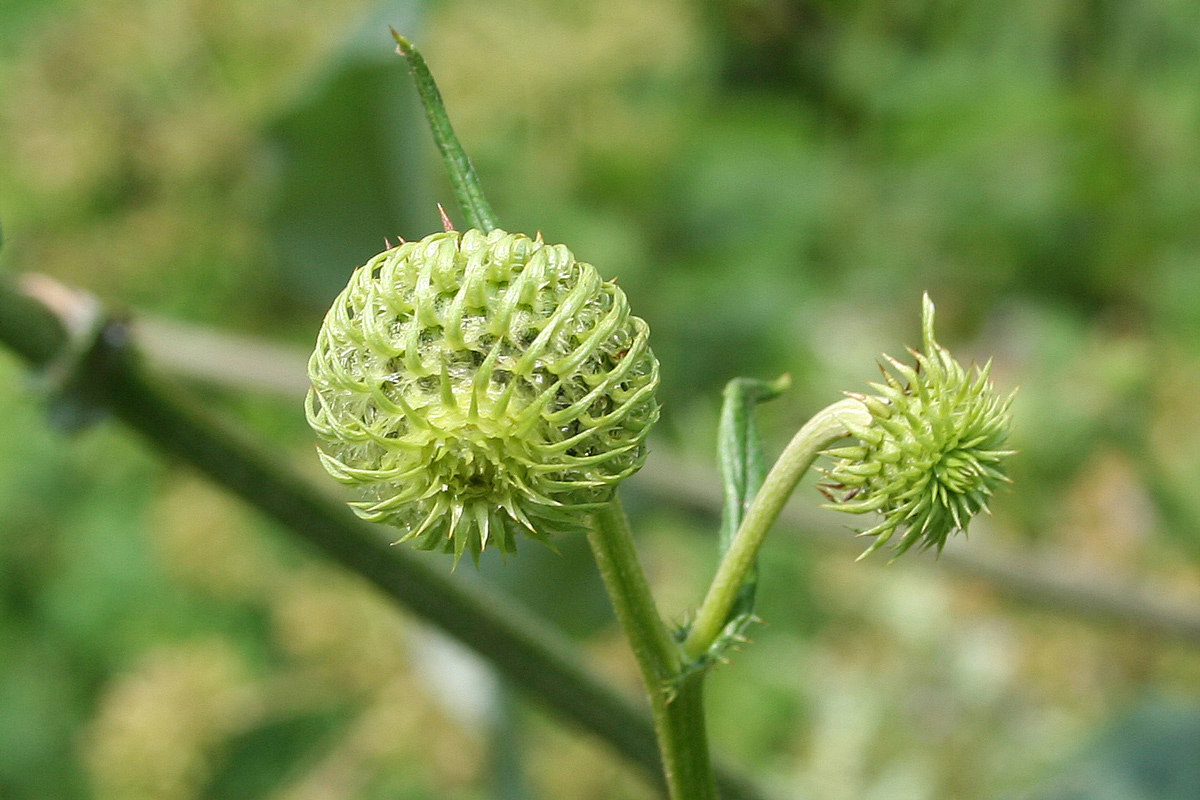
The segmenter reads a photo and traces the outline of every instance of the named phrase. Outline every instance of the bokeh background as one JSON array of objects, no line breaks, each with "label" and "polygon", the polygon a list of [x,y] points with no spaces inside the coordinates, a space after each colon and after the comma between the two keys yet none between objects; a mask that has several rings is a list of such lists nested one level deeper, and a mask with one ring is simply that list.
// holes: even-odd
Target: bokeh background
[{"label": "bokeh background", "polygon": [[[730,377],[793,375],[793,389],[761,415],[773,451],[811,412],[872,379],[877,355],[917,343],[920,292],[938,302],[940,339],[963,358],[994,358],[999,388],[1017,387],[1014,483],[957,548],[1124,595],[1126,586],[1189,615],[1200,605],[1200,20],[1196,2],[853,0],[6,0],[0,4],[0,211],[4,271],[44,273],[132,314],[156,367],[321,482],[299,401],[304,356],[327,304],[353,268],[397,236],[416,238],[440,228],[434,204],[453,202],[387,24],[422,46],[503,224],[561,242],[620,282],[652,329],[663,368],[663,414],[647,469],[626,486],[641,549],[664,610],[679,619],[713,569],[714,430],[721,387]],[[650,788],[599,747],[495,686],[476,663],[117,425],[46,414],[48,384],[0,352],[0,799],[651,798]],[[800,489],[802,525],[781,525],[764,552],[757,641],[715,674],[709,696],[715,747],[782,796],[817,800],[959,798],[1200,798],[1200,642],[1071,608],[923,558],[853,563],[856,543],[808,484]],[[579,639],[594,666],[635,694],[638,680],[579,542],[560,542],[561,557],[536,547],[481,571]]]}]

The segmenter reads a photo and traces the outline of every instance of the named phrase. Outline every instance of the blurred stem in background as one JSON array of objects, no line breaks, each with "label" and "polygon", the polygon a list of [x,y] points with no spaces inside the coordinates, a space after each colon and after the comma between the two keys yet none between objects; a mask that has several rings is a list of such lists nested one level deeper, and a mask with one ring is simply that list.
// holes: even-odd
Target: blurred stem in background
[{"label": "blurred stem in background", "polygon": [[[540,698],[564,717],[599,736],[648,773],[657,774],[658,762],[649,722],[581,671],[569,653],[569,646],[499,598],[476,587],[452,584],[387,544],[336,501],[326,499],[196,413],[185,409],[143,378],[122,325],[107,325],[91,350],[73,350],[60,317],[81,318],[70,306],[80,295],[62,290],[56,294],[57,314],[4,279],[0,283],[0,340],[40,370],[50,369],[64,353],[76,352],[78,370],[67,389],[85,392],[86,401],[102,405],[168,453],[180,456],[418,614],[477,650],[521,689]],[[1194,612],[1128,586],[1126,578],[1090,577],[1045,561],[950,548],[942,552],[939,567],[967,577],[985,579],[999,592],[1061,612],[1158,633],[1200,646],[1200,618]],[[223,368],[233,369],[230,381],[290,395],[299,388],[286,379],[279,384],[267,373],[230,368],[266,352],[273,363],[303,365],[301,353],[205,331],[216,348],[207,348],[202,363],[191,362],[185,352],[176,360],[170,340],[192,339],[190,328],[161,320],[131,329],[147,341],[155,363],[194,378],[222,382]],[[720,492],[706,470],[686,463],[644,473],[656,496],[714,514],[720,506]],[[743,781],[717,768],[724,797],[760,797]],[[812,528],[812,515],[785,508],[782,523]],[[830,532],[817,540],[846,545],[848,537]],[[34,283],[44,299],[49,283]]]},{"label": "blurred stem in background", "polygon": [[[931,554],[897,564],[896,569],[935,568],[964,579],[984,581],[995,591],[1015,600],[1107,625],[1126,626],[1200,647],[1200,615],[1193,606],[1172,602],[1152,588],[1138,585],[1128,575],[1093,573],[1055,557],[1004,552],[977,540],[968,548],[952,542],[935,562]],[[289,404],[303,398],[308,384],[304,376],[307,354],[299,349],[173,320],[135,315],[131,322],[138,346],[159,370],[182,379],[236,391],[246,390],[280,398]],[[692,509],[714,519],[721,514],[721,488],[710,466],[670,452],[660,445],[636,480],[626,488],[633,493],[648,493],[657,501]],[[804,532],[804,540],[854,553],[860,545],[829,521],[829,515],[804,503],[792,501],[781,510],[780,523],[786,528]],[[1193,530],[1199,527],[1189,497],[1164,481],[1152,482],[1155,503],[1170,526]],[[1146,448],[1144,431],[1130,431],[1127,424],[1111,435],[1136,458],[1148,476],[1163,473]]]}]

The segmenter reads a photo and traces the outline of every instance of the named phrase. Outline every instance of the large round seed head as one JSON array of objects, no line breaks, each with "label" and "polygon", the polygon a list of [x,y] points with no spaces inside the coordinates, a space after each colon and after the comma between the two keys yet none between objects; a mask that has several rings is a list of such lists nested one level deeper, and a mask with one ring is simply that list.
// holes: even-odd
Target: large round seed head
[{"label": "large round seed head", "polygon": [[858,445],[833,449],[825,453],[837,459],[832,467],[823,471],[827,479],[821,488],[832,501],[829,507],[852,513],[879,512],[883,520],[861,533],[876,538],[863,556],[881,547],[899,531],[904,531],[895,545],[897,556],[919,542],[922,548],[935,547],[939,552],[954,529],[965,531],[972,516],[987,508],[989,498],[1000,483],[1008,481],[1001,462],[1012,452],[1004,447],[1011,423],[1009,408],[1013,396],[997,397],[989,378],[990,363],[969,373],[934,338],[934,307],[927,294],[923,302],[923,352],[911,351],[917,363],[915,368],[885,356],[894,374],[883,369],[885,384],[871,384],[879,396],[850,395],[863,402],[873,418],[868,425],[845,424]]},{"label": "large round seed head", "polygon": [[624,292],[566,249],[518,234],[471,231],[439,233],[383,252],[358,269],[328,312],[309,365],[308,421],[321,439],[320,459],[338,481],[360,487],[366,499],[351,504],[362,518],[397,526],[418,548],[477,555],[490,544],[512,553],[518,533],[541,539],[551,532],[581,528],[587,515],[611,500],[616,484],[641,467],[645,455],[644,438],[657,417],[658,364],[647,343],[647,324],[630,314]]}]

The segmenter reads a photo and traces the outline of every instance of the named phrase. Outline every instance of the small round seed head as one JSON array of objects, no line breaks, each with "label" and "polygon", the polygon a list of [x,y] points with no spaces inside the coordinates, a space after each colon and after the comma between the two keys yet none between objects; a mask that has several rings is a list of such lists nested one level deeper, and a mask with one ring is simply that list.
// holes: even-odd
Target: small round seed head
[{"label": "small round seed head", "polygon": [[859,444],[825,451],[836,461],[825,473],[822,490],[832,501],[827,507],[855,514],[878,512],[883,520],[859,534],[876,538],[861,559],[903,532],[894,544],[897,557],[918,542],[921,549],[933,547],[940,551],[953,530],[965,531],[972,516],[987,509],[989,498],[1000,483],[1009,481],[1001,462],[1013,452],[1004,448],[1011,423],[1009,409],[1013,396],[998,398],[989,379],[990,364],[966,370],[934,339],[934,307],[927,294],[923,298],[923,352],[911,351],[917,366],[911,367],[885,355],[891,372],[881,364],[885,383],[870,385],[880,393],[876,396],[850,394],[865,405],[872,418],[868,425],[844,424]]},{"label": "small round seed head", "polygon": [[356,271],[327,314],[309,364],[308,421],[321,440],[320,458],[332,477],[361,489],[365,499],[351,504],[362,518],[396,526],[419,548],[478,556],[488,545],[514,553],[518,534],[542,540],[549,532],[580,529],[584,516],[611,500],[617,483],[642,467],[645,437],[657,417],[658,363],[648,345],[646,323],[630,314],[623,290],[601,278],[593,265],[577,261],[566,247],[499,230],[438,233],[382,252]]}]

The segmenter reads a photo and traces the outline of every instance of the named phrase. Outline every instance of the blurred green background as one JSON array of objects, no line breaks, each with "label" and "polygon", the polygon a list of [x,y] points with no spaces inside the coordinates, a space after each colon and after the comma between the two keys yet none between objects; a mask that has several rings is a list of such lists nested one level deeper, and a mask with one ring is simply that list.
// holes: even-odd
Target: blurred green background
[{"label": "blurred green background", "polygon": [[[1200,605],[1200,83],[1200,4],[1183,1],[695,0],[7,0],[0,4],[0,203],[6,272],[42,272],[147,320],[146,349],[216,411],[237,421],[321,482],[295,387],[323,311],[352,269],[396,237],[417,238],[440,228],[434,203],[453,201],[387,24],[421,45],[503,225],[563,242],[619,281],[655,334],[664,410],[649,464],[626,494],[663,609],[681,618],[714,567],[712,508],[671,495],[670,476],[711,475],[720,387],[733,376],[793,374],[793,391],[763,410],[764,432],[774,451],[811,412],[872,379],[878,354],[916,343],[920,292],[938,302],[940,340],[963,358],[994,358],[999,389],[1017,386],[1015,483],[973,527],[969,548],[1047,561],[1111,587],[1135,584],[1184,610]],[[599,747],[524,704],[509,710],[500,743],[521,745],[522,776],[494,735],[498,695],[462,656],[351,579],[309,557],[243,507],[111,423],[74,431],[46,424],[46,384],[0,353],[0,799],[650,798],[650,788]],[[784,797],[826,798],[1200,798],[1200,646],[1139,630],[1077,619],[1051,604],[1013,603],[999,586],[915,558],[888,567],[783,525],[764,552],[757,641],[715,674],[709,697],[715,746]],[[595,666],[636,693],[634,669],[578,542],[561,542],[562,557],[530,545],[504,569],[487,562],[482,571],[578,637]],[[236,382],[248,345],[207,339],[183,324],[223,330],[282,348]],[[842,530],[835,513],[812,511],[812,529]],[[195,342],[220,373],[197,378]]]}]

